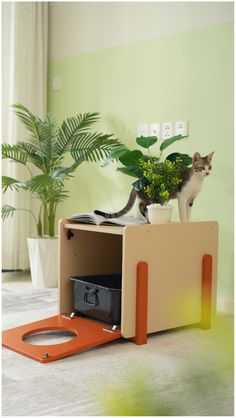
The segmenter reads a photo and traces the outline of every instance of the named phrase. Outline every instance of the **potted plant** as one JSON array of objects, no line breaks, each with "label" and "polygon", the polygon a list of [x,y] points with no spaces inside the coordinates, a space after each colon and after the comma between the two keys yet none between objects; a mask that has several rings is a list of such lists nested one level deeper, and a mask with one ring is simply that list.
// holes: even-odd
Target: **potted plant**
[{"label": "potted plant", "polygon": [[192,159],[189,155],[180,153],[171,153],[164,160],[162,156],[164,150],[175,142],[182,140],[185,136],[179,135],[167,139],[160,144],[158,155],[152,155],[149,148],[158,142],[158,137],[140,137],[136,138],[137,144],[148,151],[148,154],[144,154],[141,150],[137,149],[133,150],[114,150],[112,154],[106,160],[103,165],[107,165],[116,158],[124,165],[122,167],[118,167],[117,170],[138,179],[132,185],[137,190],[144,190],[144,191],[152,203],[148,207],[149,219],[151,223],[161,223],[170,221],[172,206],[167,204],[178,186],[181,182],[180,171],[187,169],[192,162]]},{"label": "potted plant", "polygon": [[143,171],[143,176],[146,181],[146,183],[143,188],[152,203],[147,206],[148,212],[148,218],[151,224],[160,223],[167,223],[171,221],[173,206],[169,205],[168,203],[171,197],[175,192],[176,188],[181,183],[180,172],[180,167],[178,163],[181,159],[177,159],[177,161],[173,162],[169,160],[165,160],[164,162],[150,160],[146,161],[141,161],[140,165]]},{"label": "potted plant", "polygon": [[[26,141],[18,142],[13,145],[2,143],[2,158],[24,165],[28,169],[29,177],[25,180],[2,176],[3,193],[9,190],[16,192],[28,190],[41,203],[37,214],[30,212],[34,219],[38,238],[28,239],[31,272],[33,285],[37,287],[51,287],[57,285],[57,261],[53,262],[53,254],[57,254],[57,243],[55,239],[55,223],[57,207],[68,197],[68,192],[65,187],[65,181],[70,179],[75,173],[80,164],[86,161],[97,161],[106,157],[113,151],[122,149],[123,145],[109,134],[91,132],[91,126],[99,120],[99,113],[87,113],[68,118],[58,127],[52,116],[48,113],[44,120],[34,115],[31,111],[21,104],[15,104],[13,107],[17,116],[29,132],[30,136]],[[3,219],[13,215],[17,208],[9,205],[3,205],[2,210]],[[72,156],[72,162],[68,163],[67,155]]]}]

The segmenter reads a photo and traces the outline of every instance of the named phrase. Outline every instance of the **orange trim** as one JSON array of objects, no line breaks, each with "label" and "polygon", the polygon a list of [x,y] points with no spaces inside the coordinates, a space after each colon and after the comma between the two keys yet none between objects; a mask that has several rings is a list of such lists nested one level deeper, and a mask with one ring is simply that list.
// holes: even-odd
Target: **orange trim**
[{"label": "orange trim", "polygon": [[211,326],[211,316],[212,294],[212,256],[207,254],[205,254],[202,259],[202,288],[201,321],[201,328],[204,329],[209,329]]},{"label": "orange trim", "polygon": [[[2,341],[3,346],[25,356],[29,357],[34,360],[44,363],[50,362],[73,354],[92,347],[103,344],[121,337],[121,334],[119,328],[112,332],[106,331],[106,329],[111,329],[111,326],[100,322],[80,317],[75,317],[72,319],[68,319],[62,314],[31,323],[7,330],[3,331]],[[44,331],[54,329],[72,332],[76,335],[72,340],[64,343],[51,345],[32,345],[23,340],[27,337],[36,332]]]},{"label": "orange trim", "polygon": [[147,262],[142,261],[137,264],[137,271],[136,294],[136,328],[135,343],[139,345],[147,343],[147,318],[148,296],[148,266]]}]

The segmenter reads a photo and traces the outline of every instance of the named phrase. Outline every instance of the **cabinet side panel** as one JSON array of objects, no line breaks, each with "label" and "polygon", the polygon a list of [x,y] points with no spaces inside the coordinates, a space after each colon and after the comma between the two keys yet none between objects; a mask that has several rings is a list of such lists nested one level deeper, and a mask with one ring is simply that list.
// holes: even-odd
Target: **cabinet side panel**
[{"label": "cabinet side panel", "polygon": [[73,289],[71,284],[70,277],[76,274],[77,268],[76,261],[74,255],[74,251],[75,243],[73,239],[68,239],[67,234],[68,230],[63,226],[67,223],[67,219],[59,221],[59,313],[71,313],[73,310]]},{"label": "cabinet side panel", "polygon": [[122,325],[121,329],[122,335],[126,338],[134,337],[135,333],[136,282],[136,266],[139,261],[147,261],[149,273],[148,280],[148,334],[163,330],[200,322],[201,318],[201,290],[202,258],[204,254],[211,254],[213,258],[212,312],[215,313],[216,301],[217,255],[218,245],[218,222],[192,222],[190,223],[182,223],[159,225],[152,225],[130,226],[125,229],[123,241],[123,269],[122,306]]}]

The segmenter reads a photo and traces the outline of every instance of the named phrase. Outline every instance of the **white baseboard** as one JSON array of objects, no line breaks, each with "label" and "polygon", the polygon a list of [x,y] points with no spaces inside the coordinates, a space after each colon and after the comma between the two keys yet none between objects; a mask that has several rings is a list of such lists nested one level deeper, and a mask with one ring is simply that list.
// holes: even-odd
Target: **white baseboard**
[{"label": "white baseboard", "polygon": [[234,312],[234,301],[232,299],[220,298],[217,301],[217,312],[222,312],[228,314],[233,314]]}]

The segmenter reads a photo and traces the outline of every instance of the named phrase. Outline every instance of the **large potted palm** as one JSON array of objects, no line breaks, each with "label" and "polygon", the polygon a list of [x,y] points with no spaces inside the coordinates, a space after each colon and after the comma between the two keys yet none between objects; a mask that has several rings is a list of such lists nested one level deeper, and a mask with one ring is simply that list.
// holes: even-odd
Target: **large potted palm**
[{"label": "large potted palm", "polygon": [[[29,132],[29,137],[26,141],[18,142],[13,146],[3,142],[2,149],[2,158],[27,166],[29,175],[27,179],[21,180],[2,175],[2,182],[3,192],[10,190],[16,192],[29,190],[40,203],[37,215],[31,212],[35,221],[37,238],[28,238],[28,244],[33,287],[55,287],[57,283],[57,261],[53,261],[53,255],[57,256],[57,242],[55,235],[55,222],[58,205],[68,198],[68,193],[65,187],[65,181],[73,176],[80,164],[84,162],[97,161],[106,157],[113,151],[123,147],[120,141],[107,134],[91,132],[91,126],[99,120],[99,113],[87,113],[68,118],[58,127],[52,116],[48,113],[44,120],[34,115],[31,111],[21,104],[15,104],[13,107],[17,116]],[[3,219],[13,215],[17,208],[9,205],[3,205],[2,210]],[[64,158],[69,154],[72,158],[72,162],[68,163]]]}]

